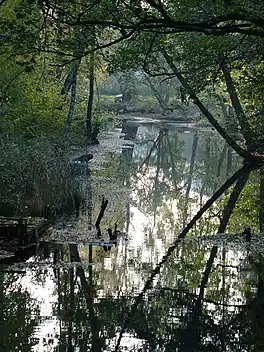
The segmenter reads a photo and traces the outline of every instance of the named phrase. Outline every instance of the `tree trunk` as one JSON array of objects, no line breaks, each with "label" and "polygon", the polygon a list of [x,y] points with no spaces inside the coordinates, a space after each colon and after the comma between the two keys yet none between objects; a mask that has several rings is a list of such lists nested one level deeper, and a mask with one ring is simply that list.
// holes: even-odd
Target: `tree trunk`
[{"label": "tree trunk", "polygon": [[75,106],[76,96],[77,76],[77,70],[76,68],[76,72],[73,78],[73,80],[71,86],[71,96],[69,109],[67,118],[64,129],[64,137],[68,139],[69,131],[73,118],[74,110]]},{"label": "tree trunk", "polygon": [[148,83],[149,86],[153,92],[158,102],[161,109],[166,110],[168,109],[166,103],[163,98],[159,91],[158,90],[151,81],[151,80],[147,74],[144,74],[145,78]]},{"label": "tree trunk", "polygon": [[[75,49],[73,52],[73,57],[77,58],[73,61],[72,68],[68,74],[64,82],[64,85],[61,91],[61,95],[65,95],[66,94],[70,91],[71,85],[73,81],[73,78],[75,70],[79,68],[87,43],[87,39],[83,30],[80,30],[80,28],[76,28],[75,37],[75,45],[76,43]],[[64,16],[61,13],[60,16]]]},{"label": "tree trunk", "polygon": [[259,214],[260,232],[263,233],[264,231],[264,170],[262,169],[260,169],[260,209]]},{"label": "tree trunk", "polygon": [[[236,118],[235,119],[235,114],[233,110],[233,107],[229,105],[225,105],[224,98],[220,95],[218,95],[218,97],[221,107],[225,122],[226,129],[228,134],[235,140],[237,140],[239,130],[238,126],[238,122]],[[230,108],[232,109],[227,109]]]},{"label": "tree trunk", "polygon": [[89,80],[89,95],[87,107],[86,122],[86,133],[87,137],[91,139],[92,133],[92,112],[93,108],[94,90],[94,83],[95,79],[94,72],[94,53],[92,52],[90,57],[90,61]]},{"label": "tree trunk", "polygon": [[189,94],[194,103],[195,103],[202,113],[215,128],[218,132],[233,149],[243,158],[249,162],[256,162],[257,158],[249,153],[248,151],[242,148],[229,136],[221,125],[217,121],[200,100],[197,96],[194,91],[180,72],[175,65],[172,58],[171,58],[164,48],[161,51],[166,61],[184,88]]},{"label": "tree trunk", "polygon": [[225,79],[227,90],[238,120],[241,127],[241,130],[247,145],[250,148],[252,141],[252,131],[241,105],[231,76],[226,60],[224,59],[220,65]]},{"label": "tree trunk", "polygon": [[76,98],[76,94],[77,76],[79,67],[81,63],[82,56],[84,52],[85,48],[85,42],[86,40],[84,36],[83,32],[78,32],[76,35],[76,48],[73,54],[77,58],[73,63],[70,71],[65,79],[63,87],[61,91],[61,95],[65,95],[66,96],[71,89],[71,98],[70,103],[67,120],[65,124],[64,131],[64,137],[67,138],[68,136],[71,123],[72,123],[75,105]]}]

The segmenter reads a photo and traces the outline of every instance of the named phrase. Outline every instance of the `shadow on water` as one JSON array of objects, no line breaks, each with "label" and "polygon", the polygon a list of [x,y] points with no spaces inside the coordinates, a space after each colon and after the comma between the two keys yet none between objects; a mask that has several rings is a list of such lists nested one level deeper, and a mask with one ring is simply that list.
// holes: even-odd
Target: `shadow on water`
[{"label": "shadow on water", "polygon": [[[203,236],[216,230],[219,221],[214,210],[197,225],[191,234],[201,237],[190,237],[180,242],[148,289],[124,328],[124,323],[145,283],[177,235],[203,202],[209,197],[230,172],[236,169],[239,161],[231,159],[224,144],[216,143],[216,137],[212,131],[196,132],[170,124],[158,126],[125,122],[114,135],[117,139],[114,144],[110,138],[100,144],[108,150],[101,165],[94,159],[89,162],[89,168],[81,166],[82,170],[75,173],[83,200],[78,218],[74,214],[60,219],[29,255],[20,262],[0,264],[0,292],[1,316],[0,351],[114,351],[121,330],[120,351],[262,351],[264,346],[262,317],[264,298],[263,257],[264,245],[261,238],[253,234],[251,243],[247,243],[241,236]],[[213,263],[207,286],[202,288],[203,278],[210,252],[214,245],[219,247],[218,253]],[[94,225],[102,205],[102,195],[109,201],[100,225],[101,235],[100,242]],[[109,239],[109,228],[114,229],[116,223],[119,229],[117,245]]]}]

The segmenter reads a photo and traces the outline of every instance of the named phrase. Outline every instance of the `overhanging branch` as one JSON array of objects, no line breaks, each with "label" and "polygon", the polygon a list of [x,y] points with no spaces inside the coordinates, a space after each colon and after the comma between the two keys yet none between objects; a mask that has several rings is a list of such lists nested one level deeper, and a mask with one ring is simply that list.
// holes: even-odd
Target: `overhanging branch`
[{"label": "overhanging branch", "polygon": [[174,63],[171,57],[164,48],[161,48],[161,51],[166,61],[170,67],[173,72],[177,77],[180,82],[185,89],[193,100],[193,101],[197,106],[203,114],[217,131],[234,150],[243,158],[249,162],[258,162],[258,158],[251,154],[246,150],[240,147],[236,142],[236,141],[231,138],[208,110],[197,96],[192,88],[180,72]]}]

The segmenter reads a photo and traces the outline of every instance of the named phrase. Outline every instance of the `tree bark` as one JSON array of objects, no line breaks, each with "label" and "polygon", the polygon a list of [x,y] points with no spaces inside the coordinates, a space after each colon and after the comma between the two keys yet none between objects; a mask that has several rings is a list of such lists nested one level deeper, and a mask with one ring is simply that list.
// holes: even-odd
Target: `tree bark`
[{"label": "tree bark", "polygon": [[69,71],[67,76],[64,82],[64,83],[63,87],[61,91],[61,95],[65,95],[70,91],[72,84],[74,81],[74,76],[75,70],[78,65],[75,61],[72,66],[70,71]]}]

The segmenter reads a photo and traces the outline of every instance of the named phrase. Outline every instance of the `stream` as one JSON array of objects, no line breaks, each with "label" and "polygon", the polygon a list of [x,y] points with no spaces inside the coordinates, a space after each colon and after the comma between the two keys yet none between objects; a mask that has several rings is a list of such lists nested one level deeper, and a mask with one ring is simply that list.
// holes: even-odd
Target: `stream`
[{"label": "stream", "polygon": [[[153,279],[144,294],[139,295],[150,276],[180,232],[200,207],[229,176],[239,168],[241,162],[218,136],[214,130],[170,122],[135,119],[122,121],[109,132],[103,134],[100,144],[87,150],[95,155],[87,165],[77,165],[74,176],[78,182],[82,197],[80,213],[61,217],[41,240],[34,256],[25,262],[0,266],[0,298],[1,312],[0,351],[73,352],[99,351],[264,351],[263,325],[264,285],[262,252],[264,248],[261,238],[257,234],[251,244],[235,233],[242,232],[244,224],[240,222],[231,235],[214,235],[218,225],[217,205],[193,228],[188,237],[181,241]],[[108,229],[116,226],[119,232],[117,244],[109,248],[90,244],[96,239],[97,231],[94,226],[101,207],[103,197],[109,201],[100,225],[102,241],[109,242]],[[208,283],[204,284],[204,271],[211,265]],[[215,247],[217,249],[213,263],[208,259]]]}]

